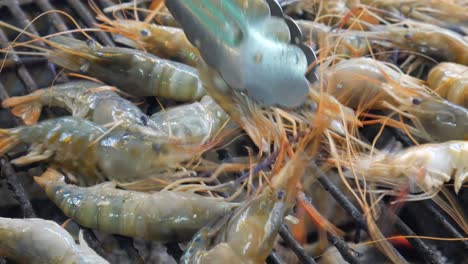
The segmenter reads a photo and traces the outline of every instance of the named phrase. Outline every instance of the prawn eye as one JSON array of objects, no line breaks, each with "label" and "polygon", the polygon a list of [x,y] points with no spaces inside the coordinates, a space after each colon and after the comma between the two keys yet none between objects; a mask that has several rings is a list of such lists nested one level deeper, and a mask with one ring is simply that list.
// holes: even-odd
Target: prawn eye
[{"label": "prawn eye", "polygon": [[94,51],[96,50],[98,45],[96,41],[92,39],[88,39],[87,41],[86,39],[86,44],[90,49]]},{"label": "prawn eye", "polygon": [[142,115],[141,117],[140,115],[140,120],[144,126],[148,126],[148,122],[149,120],[147,116],[146,115]]},{"label": "prawn eye", "polygon": [[413,38],[413,34],[411,33],[406,33],[405,35],[404,33],[404,38],[407,40],[409,40]]},{"label": "prawn eye", "polygon": [[145,29],[141,29],[143,30],[140,30],[140,35],[143,37],[148,37],[150,34],[149,30]]},{"label": "prawn eye", "polygon": [[414,105],[418,105],[422,103],[422,100],[419,98],[414,98],[412,101],[412,102]]}]

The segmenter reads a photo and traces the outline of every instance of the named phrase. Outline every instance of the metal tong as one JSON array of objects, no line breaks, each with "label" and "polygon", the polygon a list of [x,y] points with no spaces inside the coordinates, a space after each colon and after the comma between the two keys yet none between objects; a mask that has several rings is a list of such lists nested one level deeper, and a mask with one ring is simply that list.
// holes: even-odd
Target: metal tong
[{"label": "metal tong", "polygon": [[289,108],[301,106],[307,98],[309,89],[309,83],[317,80],[315,73],[306,74],[308,66],[316,60],[315,54],[311,48],[303,44],[302,32],[294,21],[283,13],[281,6],[274,0],[166,0],[167,8],[181,25],[189,41],[198,48],[205,63],[218,72],[229,87],[245,94],[262,106],[279,106]]}]

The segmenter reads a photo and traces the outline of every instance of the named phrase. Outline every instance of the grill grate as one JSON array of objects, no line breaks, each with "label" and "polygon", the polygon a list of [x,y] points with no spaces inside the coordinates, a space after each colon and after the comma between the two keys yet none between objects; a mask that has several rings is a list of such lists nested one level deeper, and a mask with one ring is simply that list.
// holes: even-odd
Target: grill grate
[{"label": "grill grate", "polygon": [[[68,12],[73,12],[73,17],[82,25],[92,27],[96,21],[93,14],[89,9],[86,1],[69,0],[65,1],[31,0],[0,0],[0,17],[7,17],[16,25],[23,28],[29,25],[28,31],[39,36],[39,32],[34,25],[30,25],[31,19],[29,12],[32,4],[36,11],[45,12],[55,9],[54,4],[60,7],[59,9]],[[18,203],[24,217],[36,217],[31,200],[22,184],[18,179],[18,171],[25,170],[21,168],[15,169],[9,162],[7,158],[0,158],[1,176],[7,184],[9,189]],[[316,165],[312,163],[312,167],[318,176],[318,181],[336,200],[339,204],[351,217],[355,222],[357,230],[355,242],[359,241],[359,230],[369,232],[365,217],[345,195],[327,177]],[[22,94],[30,93],[40,87],[33,76],[32,68],[44,65],[45,60],[39,59],[20,58],[14,54],[9,54],[10,64],[4,67],[13,72],[17,79],[21,81],[23,90]],[[304,249],[293,237],[287,227],[283,226],[279,231],[284,243],[297,257],[301,263],[316,263],[314,259],[308,256]],[[460,232],[439,209],[434,206],[432,202],[427,201],[423,203],[425,210],[433,214],[433,219],[453,237],[463,238]],[[427,263],[443,263],[442,257],[434,252],[422,239],[412,238],[410,242],[418,253],[422,256]],[[350,263],[360,263],[354,252],[345,241],[328,233],[329,242],[334,245],[343,258]],[[125,251],[133,263],[144,263],[143,259],[139,254],[138,250],[134,247],[131,239],[118,236],[114,236]],[[415,235],[414,231],[400,218],[382,206],[385,215],[394,220],[395,226],[403,235]],[[106,256],[105,251],[96,235],[90,229],[85,229],[84,235],[90,246],[100,254]],[[55,13],[50,13],[46,15],[56,32],[69,30],[67,24],[61,16]],[[7,84],[4,80],[0,78],[0,96],[2,100],[18,92]],[[181,258],[182,251],[178,244],[171,243],[165,245],[169,254],[177,261]],[[101,32],[91,34],[104,45],[115,46],[114,42],[108,34]],[[0,119],[0,126],[20,125],[19,120],[9,114],[5,120]],[[5,48],[12,39],[0,28],[0,47]],[[266,262],[270,263],[284,263],[276,253],[272,252]],[[96,0],[101,9],[114,3],[108,0]],[[463,246],[464,250],[468,249],[468,240],[456,244]],[[404,136],[398,134],[396,138],[404,142]],[[49,68],[50,74],[55,75],[54,68]],[[62,76],[61,81],[67,81]],[[7,263],[4,259],[0,263]]]}]

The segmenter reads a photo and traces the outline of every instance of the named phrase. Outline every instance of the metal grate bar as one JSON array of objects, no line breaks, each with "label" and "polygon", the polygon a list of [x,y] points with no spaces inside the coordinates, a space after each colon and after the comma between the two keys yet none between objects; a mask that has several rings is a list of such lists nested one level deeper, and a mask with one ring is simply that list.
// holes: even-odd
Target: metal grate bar
[{"label": "metal grate bar", "polygon": [[[328,239],[330,243],[336,247],[345,260],[351,263],[351,264],[356,263],[358,263],[357,259],[350,253],[354,250],[352,250],[345,241],[338,237],[328,232],[327,233]],[[307,196],[304,197],[306,197],[305,202],[312,206],[312,204],[310,204],[311,199]]]},{"label": "metal grate bar", "polygon": [[[81,1],[71,0],[67,0],[67,3],[78,13],[80,17],[85,23],[88,27],[94,27],[97,22],[94,17],[94,16],[89,10]],[[95,33],[97,37],[104,45],[113,47],[116,45],[113,41],[109,36],[109,35],[104,32],[97,32]]]},{"label": "metal grate bar", "polygon": [[[326,176],[314,163],[312,166],[319,175],[318,181],[324,186],[326,190],[330,192],[337,201],[351,216],[362,228],[368,232],[368,227],[365,221],[363,216],[353,204],[347,198]],[[420,239],[416,238],[412,239],[409,239],[409,241],[426,261],[430,263],[442,263],[439,257],[437,257],[433,251]],[[388,210],[384,210],[384,213],[388,214],[392,219],[395,219],[395,224],[397,228],[403,235],[412,236],[416,235],[399,217]]]},{"label": "metal grate bar", "polygon": [[2,83],[0,81],[0,98],[2,101],[7,98],[9,97],[8,93]]},{"label": "metal grate bar", "polygon": [[[17,63],[18,67],[17,72],[19,77],[24,84],[27,92],[30,93],[37,89],[38,89],[38,87],[36,83],[33,79],[24,65],[22,65],[19,56],[13,53],[9,53],[9,56]],[[3,48],[8,48],[9,45],[8,42],[9,41],[3,30],[0,29],[0,46]],[[11,51],[14,52],[13,48]]]},{"label": "metal grate bar", "polygon": [[[364,229],[369,234],[369,229],[364,217],[362,214],[354,205],[327,177],[318,167],[315,163],[311,163],[310,165],[317,174],[319,175],[318,180],[322,185],[326,191],[328,191],[341,206],[351,217],[358,225],[358,229]],[[395,250],[394,254],[398,254],[401,259],[406,259],[402,256]],[[384,243],[389,243],[385,241]]]},{"label": "metal grate bar", "polygon": [[[418,253],[429,263],[436,264],[444,262],[420,239],[418,238],[410,238],[409,241],[415,248]],[[384,213],[391,219],[395,219],[395,225],[398,230],[404,235],[409,236],[416,236],[416,233],[413,232],[399,217],[389,210],[385,210]]]},{"label": "metal grate bar", "polygon": [[290,232],[285,225],[282,225],[279,232],[281,236],[285,241],[289,247],[296,255],[301,262],[301,263],[308,264],[314,264],[316,263],[314,259],[307,255],[302,246],[294,238]]},{"label": "metal grate bar", "polygon": [[114,3],[110,0],[98,0],[99,2],[104,8],[114,5]]},{"label": "metal grate bar", "polygon": [[176,261],[177,262],[179,263],[180,259],[182,256],[184,252],[183,251],[177,243],[167,243],[163,246],[165,246],[167,250],[167,253],[173,257]]},{"label": "metal grate bar", "polygon": [[[57,30],[57,31],[62,32],[68,31],[68,29],[65,23],[58,13],[48,13],[48,18]],[[46,12],[51,10],[55,10],[55,8],[50,4],[48,0],[37,0],[36,2],[42,11]],[[71,33],[66,33],[65,36],[72,37]]]},{"label": "metal grate bar", "polygon": [[31,3],[35,1],[35,0],[0,0],[0,6],[6,6],[11,5],[11,2],[13,1],[17,3],[19,5],[31,4]]},{"label": "metal grate bar", "polygon": [[3,61],[1,61],[0,65],[2,66],[2,70],[9,69],[14,69],[21,65],[30,66],[38,64],[43,64],[48,62],[49,61],[45,58],[41,57],[28,57],[24,58],[25,57],[21,58],[19,62],[15,61],[12,59],[7,59]]},{"label": "metal grate bar", "polygon": [[266,261],[267,264],[281,264],[285,263],[275,252],[271,252],[271,253],[268,257]]},{"label": "metal grate bar", "polygon": [[363,229],[368,233],[368,227],[364,217],[362,214],[346,196],[340,191],[338,187],[337,188],[320,169],[316,164],[311,164],[312,169],[319,175],[318,179],[319,183],[323,186],[325,190],[329,192],[336,200],[340,205],[352,218],[359,226],[359,228]]},{"label": "metal grate bar", "polygon": [[354,256],[355,252],[350,248],[344,240],[329,233],[327,235],[330,243],[335,246],[340,253],[344,260],[351,264],[358,264],[359,260]]},{"label": "metal grate bar", "polygon": [[[424,201],[423,204],[428,211],[434,216],[434,220],[435,220],[445,228],[453,237],[458,238],[464,238],[462,234],[447,220],[447,218],[442,215],[434,206],[430,201]],[[467,240],[464,240],[460,241],[465,249],[468,250],[468,242]]]},{"label": "metal grate bar", "polygon": [[17,178],[16,173],[10,163],[4,158],[0,158],[1,172],[2,177],[6,180],[9,188],[12,192],[14,197],[19,203],[22,210],[24,216],[28,218],[32,218],[37,217],[35,213],[29,198],[24,189],[24,188]]},{"label": "metal grate bar", "polygon": [[10,1],[10,3],[8,6],[9,9],[12,14],[16,19],[21,27],[26,28],[27,26],[26,30],[33,34],[37,36],[39,36],[38,32],[32,24],[30,24],[30,21],[28,17],[22,10],[19,5],[18,1]]}]

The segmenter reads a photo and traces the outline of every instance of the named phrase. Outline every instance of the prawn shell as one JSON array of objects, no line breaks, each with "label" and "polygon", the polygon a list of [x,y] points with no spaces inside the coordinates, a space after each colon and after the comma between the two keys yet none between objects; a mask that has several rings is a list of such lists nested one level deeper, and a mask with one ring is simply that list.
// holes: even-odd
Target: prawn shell
[{"label": "prawn shell", "polygon": [[115,47],[103,47],[96,45],[87,45],[85,42],[62,36],[57,36],[50,39],[58,46],[50,51],[48,57],[50,61],[69,70],[82,73],[101,80],[107,84],[115,86],[124,91],[132,95],[141,96],[157,96],[182,101],[198,100],[205,95],[202,83],[195,68],[189,66],[184,64],[162,59],[148,53],[142,51],[131,49]]},{"label": "prawn shell", "polygon": [[30,144],[41,145],[43,149],[51,150],[55,153],[50,161],[56,164],[59,164],[61,168],[71,171],[77,172],[81,175],[85,176],[84,181],[88,184],[96,183],[100,175],[97,169],[96,145],[90,143],[105,132],[102,128],[89,121],[73,117],[62,117],[64,118],[51,119],[44,121],[32,126],[28,126],[20,127],[15,129],[20,141]]},{"label": "prawn shell", "polygon": [[441,63],[436,66],[429,72],[427,81],[430,88],[434,90],[442,97],[456,104],[466,107],[468,107],[468,100],[464,100],[468,94],[468,67],[459,64],[451,63]]},{"label": "prawn shell", "polygon": [[76,245],[71,235],[64,229],[54,222],[36,218],[24,219],[0,218],[0,255],[16,262],[14,263],[61,263],[102,264],[109,263],[93,251],[80,236],[80,245]]},{"label": "prawn shell", "polygon": [[380,103],[385,101],[393,105],[412,105],[413,99],[424,95],[425,92],[424,87],[414,82],[412,78],[398,72],[379,61],[368,58],[356,58],[342,61],[337,64],[330,70],[325,71],[327,82],[327,92],[334,96],[341,102],[350,107],[356,108],[363,105],[374,108],[381,108]]},{"label": "prawn shell", "polygon": [[115,189],[107,183],[87,188],[78,187],[61,183],[48,183],[45,188],[48,196],[65,214],[81,225],[108,233],[134,237],[139,237],[152,240],[181,242],[189,240],[197,231],[209,222],[220,217],[229,211],[231,207],[228,203],[219,200],[190,193],[166,191],[159,192],[151,194]]}]

